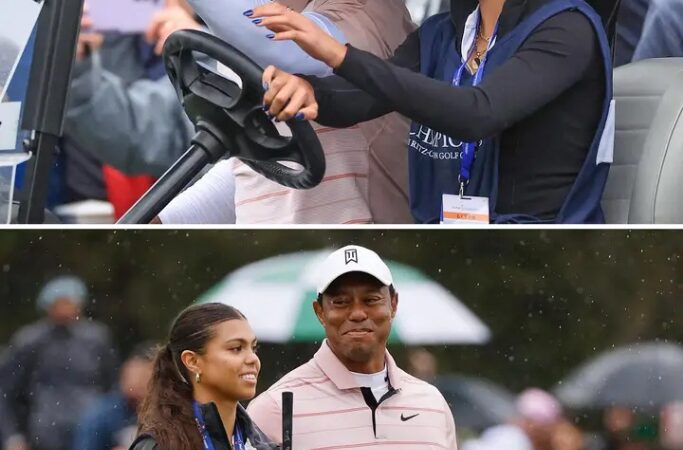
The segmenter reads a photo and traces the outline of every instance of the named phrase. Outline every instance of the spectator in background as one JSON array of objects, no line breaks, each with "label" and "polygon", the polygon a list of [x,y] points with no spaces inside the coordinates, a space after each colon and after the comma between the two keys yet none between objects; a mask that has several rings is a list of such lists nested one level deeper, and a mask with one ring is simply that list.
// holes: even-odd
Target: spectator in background
[{"label": "spectator in background", "polygon": [[683,450],[683,402],[679,401],[673,401],[663,407],[660,413],[659,433],[661,446],[667,450]]},{"label": "spectator in background", "polygon": [[532,388],[524,391],[520,394],[516,402],[516,407],[518,415],[516,422],[517,426],[524,432],[529,439],[534,450],[540,450],[550,448],[553,430],[562,420],[562,408],[559,402],[550,394],[540,389]]},{"label": "spectator in background", "polygon": [[562,420],[554,427],[551,433],[550,444],[550,450],[583,450],[585,447],[585,440],[582,431],[567,420]]},{"label": "spectator in background", "polygon": [[90,409],[84,414],[79,422],[75,440],[73,446],[73,450],[126,450],[133,442],[137,433],[138,408],[148,391],[148,384],[152,376],[153,368],[154,350],[150,344],[146,343],[137,346],[122,365],[119,377],[119,385],[110,393],[105,395]]},{"label": "spectator in background", "polygon": [[613,406],[605,410],[603,414],[603,423],[606,434],[606,450],[650,450],[655,447],[657,432],[653,417],[648,415],[639,415],[636,410],[623,406]]},{"label": "spectator in background", "polygon": [[424,348],[417,348],[415,349],[411,349],[408,353],[408,367],[407,372],[416,377],[426,382],[433,383],[438,374],[438,362],[435,356],[430,352]]},{"label": "spectator in background", "polygon": [[86,15],[81,23],[84,30],[79,37],[79,51],[70,93],[65,126],[66,134],[85,148],[96,158],[128,174],[146,173],[159,176],[187,149],[193,129],[178,100],[175,91],[167,77],[159,54],[168,35],[180,29],[199,29],[200,25],[188,11],[184,0],[166,0],[166,8],[153,19],[145,35],[107,35],[99,45],[96,35],[87,31],[93,24]]},{"label": "spectator in background", "polygon": [[[158,178],[187,148],[194,130],[187,117],[165,72],[160,54],[164,42],[171,33],[180,29],[199,29],[200,25],[193,17],[185,0],[166,0],[166,7],[153,18],[145,34],[101,34],[90,31],[94,25],[88,15],[84,14],[65,121],[66,183],[72,199],[92,198],[107,199],[105,188],[106,181],[102,175],[102,162],[128,175],[148,175]],[[152,183],[150,179],[140,193]]]},{"label": "spectator in background", "polygon": [[606,450],[620,450],[629,438],[629,433],[635,422],[635,415],[629,408],[621,407],[612,407],[606,409],[603,414],[603,423],[606,434]]},{"label": "spectator in background", "polygon": [[71,276],[63,276],[51,280],[42,289],[37,299],[38,308],[46,314],[45,318],[23,327],[12,337],[11,342],[0,359],[0,435],[6,450],[65,450],[70,449],[79,414],[91,406],[97,397],[111,388],[115,377],[116,360],[109,331],[103,324],[90,320],[81,320],[81,313],[88,297],[87,288],[81,279]]},{"label": "spectator in background", "polygon": [[683,0],[651,0],[645,20],[641,37],[634,52],[633,61],[652,58],[675,57],[683,56]]},{"label": "spectator in background", "polygon": [[[511,423],[493,427],[485,431],[479,439],[465,442],[462,450],[553,450],[553,436],[557,426],[563,423],[562,409],[558,401],[552,395],[542,390],[533,388],[526,390],[519,395],[516,402],[517,416]],[[561,446],[556,450],[580,450],[567,445],[572,443],[571,437],[563,434],[556,437],[556,443]]]}]

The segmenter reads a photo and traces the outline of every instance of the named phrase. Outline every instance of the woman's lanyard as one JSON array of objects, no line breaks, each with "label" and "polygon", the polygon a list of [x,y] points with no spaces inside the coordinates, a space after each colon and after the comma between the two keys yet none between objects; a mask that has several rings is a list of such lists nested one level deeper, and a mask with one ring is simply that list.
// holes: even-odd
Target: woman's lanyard
[{"label": "woman's lanyard", "polygon": [[[201,435],[204,448],[204,450],[216,450],[209,434],[198,402],[194,401],[193,404],[193,411],[198,428]],[[235,424],[233,440],[233,450],[245,450],[245,443],[240,429],[236,420]]]},{"label": "woman's lanyard", "polygon": [[[471,174],[471,169],[474,161],[477,148],[477,144],[472,142],[464,143],[464,147],[461,158],[460,171],[458,178],[460,185],[460,197],[464,197],[464,191],[465,187],[469,182]],[[473,45],[468,56],[464,62],[455,73],[452,82],[452,86],[459,87],[461,84],[463,74],[468,62],[472,57],[477,47],[477,38],[481,25],[481,14],[479,18]],[[494,32],[488,44],[486,53],[482,61],[475,74],[472,86],[478,86],[482,81],[489,51],[494,43],[498,32],[498,22],[495,27]]]}]

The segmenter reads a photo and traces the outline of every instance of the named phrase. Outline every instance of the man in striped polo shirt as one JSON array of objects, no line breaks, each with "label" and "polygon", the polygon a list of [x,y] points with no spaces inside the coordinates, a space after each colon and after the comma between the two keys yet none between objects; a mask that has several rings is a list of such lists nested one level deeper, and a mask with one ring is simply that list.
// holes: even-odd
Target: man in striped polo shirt
[{"label": "man in striped polo shirt", "polygon": [[313,359],[286,375],[269,389],[250,403],[248,410],[251,418],[273,441],[282,442],[281,414],[282,408],[281,393],[288,390],[294,392],[293,448],[297,450],[369,449],[381,450],[398,449],[404,450],[457,449],[454,419],[444,398],[436,388],[409,375],[398,367],[386,348],[392,321],[397,311],[398,295],[394,289],[391,271],[375,252],[360,246],[347,246],[332,253],[321,266],[318,278],[318,297],[313,307],[327,337]]}]

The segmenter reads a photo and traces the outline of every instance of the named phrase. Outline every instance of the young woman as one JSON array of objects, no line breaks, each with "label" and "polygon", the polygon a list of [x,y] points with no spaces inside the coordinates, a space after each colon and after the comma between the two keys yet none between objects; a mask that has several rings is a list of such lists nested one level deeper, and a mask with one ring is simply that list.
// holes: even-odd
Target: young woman
[{"label": "young woman", "polygon": [[[327,166],[325,177],[320,185],[310,190],[288,189],[268,180],[237,160],[219,162],[212,171],[176,198],[159,216],[162,223],[226,223],[234,217],[237,223],[412,223],[408,205],[408,180],[407,155],[395,148],[405,146],[409,123],[397,113],[347,129],[333,129],[329,127],[315,126],[326,156]],[[388,57],[415,27],[402,0],[282,0],[283,4],[295,11],[299,11],[328,37],[342,43],[347,43],[384,58]],[[274,64],[296,73],[324,76],[333,74],[329,67],[308,55],[291,42],[273,42],[268,39],[269,30],[256,28],[242,12],[269,3],[269,0],[190,0],[191,5],[207,24],[213,33],[245,54],[263,67]],[[230,183],[234,175],[234,188]],[[229,193],[235,191],[234,199]]]},{"label": "young woman", "polygon": [[168,343],[159,352],[156,358],[149,392],[142,405],[139,415],[140,435],[130,450],[253,450],[277,449],[251,421],[239,402],[255,397],[260,361],[256,354],[256,339],[245,317],[235,308],[221,304],[214,303],[189,307],[179,314],[172,326]]},{"label": "young woman", "polygon": [[[432,17],[406,39],[389,62],[329,38],[305,18],[274,2],[247,12],[257,27],[268,27],[273,41],[292,40],[310,55],[333,68],[337,76],[319,79],[314,77],[299,78],[273,66],[264,71],[264,80],[270,87],[263,100],[280,121],[299,115],[328,126],[349,126],[396,110],[413,120],[409,146],[411,208],[416,221],[428,224],[453,217],[474,218],[478,221],[516,222],[602,223],[600,201],[612,156],[614,130],[612,92],[611,56],[601,18],[582,0],[451,0],[451,12]],[[467,213],[470,206],[478,205],[477,214]]]}]

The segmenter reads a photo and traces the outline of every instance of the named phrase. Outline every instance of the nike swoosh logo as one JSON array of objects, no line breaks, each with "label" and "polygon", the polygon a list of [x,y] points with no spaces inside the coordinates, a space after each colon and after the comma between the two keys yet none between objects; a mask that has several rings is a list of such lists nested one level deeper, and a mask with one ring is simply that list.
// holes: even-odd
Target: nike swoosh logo
[{"label": "nike swoosh logo", "polygon": [[418,416],[420,414],[418,413],[407,417],[402,414],[401,415],[401,421],[407,421],[413,418]]}]

